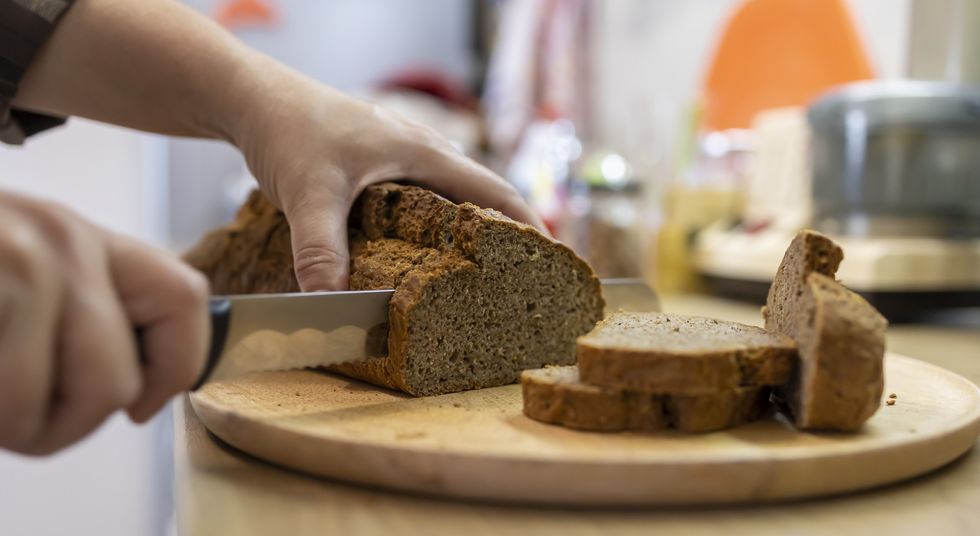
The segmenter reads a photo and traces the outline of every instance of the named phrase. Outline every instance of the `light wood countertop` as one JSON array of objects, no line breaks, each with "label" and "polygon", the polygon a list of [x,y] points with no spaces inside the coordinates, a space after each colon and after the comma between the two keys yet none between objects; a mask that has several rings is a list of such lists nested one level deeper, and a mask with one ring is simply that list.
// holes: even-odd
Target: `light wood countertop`
[{"label": "light wood countertop", "polygon": [[[458,502],[392,493],[309,477],[278,468],[221,446],[202,428],[185,397],[175,405],[175,487],[178,529],[181,536],[275,534],[399,534],[463,534],[469,536],[488,534],[560,534],[564,536],[611,534],[796,534],[878,534],[891,536],[903,534],[962,535],[980,534],[980,452],[976,448],[946,468],[911,481],[879,489],[832,498],[770,505],[711,508],[600,510],[523,507]],[[889,350],[932,362],[980,383],[980,328],[897,325],[889,329]],[[759,324],[758,308],[714,298],[690,296],[664,296],[663,310]]]}]

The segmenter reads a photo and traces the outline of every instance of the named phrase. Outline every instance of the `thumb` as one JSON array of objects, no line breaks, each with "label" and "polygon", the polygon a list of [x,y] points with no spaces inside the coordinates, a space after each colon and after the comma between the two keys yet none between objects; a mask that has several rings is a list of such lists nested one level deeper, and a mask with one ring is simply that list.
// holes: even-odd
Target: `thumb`
[{"label": "thumb", "polygon": [[348,286],[349,262],[347,231],[348,204],[327,198],[308,198],[285,212],[290,228],[295,274],[301,290],[305,292],[346,290]]}]

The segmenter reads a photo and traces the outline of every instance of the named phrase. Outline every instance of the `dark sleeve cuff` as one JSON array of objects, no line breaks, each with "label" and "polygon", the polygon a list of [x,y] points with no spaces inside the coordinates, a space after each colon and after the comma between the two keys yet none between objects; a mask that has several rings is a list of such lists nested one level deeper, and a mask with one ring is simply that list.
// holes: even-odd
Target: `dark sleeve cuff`
[{"label": "dark sleeve cuff", "polygon": [[26,138],[45,130],[62,125],[66,122],[66,118],[46,115],[22,110],[13,109],[9,111],[9,118],[0,129],[0,142],[16,145],[22,144]]},{"label": "dark sleeve cuff", "polygon": [[21,144],[26,137],[46,129],[63,124],[65,119],[11,108],[11,102],[16,94],[19,82],[40,48],[47,39],[62,15],[70,6],[73,0],[0,0],[0,141],[10,144]]}]

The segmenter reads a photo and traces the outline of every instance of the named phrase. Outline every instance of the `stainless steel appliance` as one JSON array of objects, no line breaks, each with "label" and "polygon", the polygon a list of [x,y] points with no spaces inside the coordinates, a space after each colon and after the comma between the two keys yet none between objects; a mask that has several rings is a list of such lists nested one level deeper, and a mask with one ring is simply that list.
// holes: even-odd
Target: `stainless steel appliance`
[{"label": "stainless steel appliance", "polygon": [[811,129],[813,224],[818,230],[851,237],[929,237],[950,239],[980,237],[980,87],[942,82],[910,81],[879,82],[873,81],[846,85],[822,97],[808,109],[808,118]]},{"label": "stainless steel appliance", "polygon": [[[779,132],[781,144],[758,143],[756,174],[750,181],[745,218],[735,222],[721,222],[701,232],[696,240],[695,257],[699,271],[719,293],[762,300],[784,250],[800,227],[813,227],[830,235],[844,247],[845,258],[838,275],[845,284],[862,294],[893,320],[942,309],[980,306],[980,86],[925,81],[871,81],[841,86],[818,99],[806,111],[805,135],[789,136]],[[790,169],[765,163],[779,161],[796,152],[808,152],[809,166],[802,164]],[[786,139],[796,139],[792,147],[784,147]],[[798,192],[798,195],[779,195],[780,191]],[[768,137],[763,128],[760,139]]]}]

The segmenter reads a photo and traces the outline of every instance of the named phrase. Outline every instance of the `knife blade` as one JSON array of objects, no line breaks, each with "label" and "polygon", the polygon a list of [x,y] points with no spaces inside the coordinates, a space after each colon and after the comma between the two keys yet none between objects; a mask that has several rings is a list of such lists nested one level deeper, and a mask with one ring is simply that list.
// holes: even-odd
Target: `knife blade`
[{"label": "knife blade", "polygon": [[[204,371],[194,386],[195,390],[208,381],[227,379],[253,372],[284,370],[325,366],[358,361],[387,354],[387,334],[388,306],[393,290],[237,295],[212,297],[209,304],[212,327],[211,343]],[[607,279],[601,281],[603,294],[606,300],[606,311],[658,311],[659,304],[656,294],[641,279]]]},{"label": "knife blade", "polygon": [[383,356],[387,353],[387,335],[388,305],[394,290],[375,290],[307,293],[214,296],[209,303],[212,326],[211,343],[205,369],[193,390],[208,381],[231,378],[252,372],[284,370],[332,365]]},{"label": "knife blade", "polygon": [[604,312],[605,316],[612,312],[660,312],[660,305],[657,293],[640,278],[620,278],[616,279],[602,279],[601,283],[603,296],[606,303]]}]

